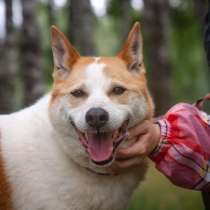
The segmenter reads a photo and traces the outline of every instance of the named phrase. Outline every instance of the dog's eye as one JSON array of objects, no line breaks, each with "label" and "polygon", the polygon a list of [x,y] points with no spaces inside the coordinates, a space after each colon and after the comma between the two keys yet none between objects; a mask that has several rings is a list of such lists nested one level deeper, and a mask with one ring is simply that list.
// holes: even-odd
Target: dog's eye
[{"label": "dog's eye", "polygon": [[71,93],[72,96],[77,97],[77,98],[86,96],[85,90],[84,92],[82,89],[75,89],[77,90],[73,90]]},{"label": "dog's eye", "polygon": [[117,86],[112,89],[112,94],[116,95],[120,95],[124,93],[126,90],[126,88],[119,86]]}]

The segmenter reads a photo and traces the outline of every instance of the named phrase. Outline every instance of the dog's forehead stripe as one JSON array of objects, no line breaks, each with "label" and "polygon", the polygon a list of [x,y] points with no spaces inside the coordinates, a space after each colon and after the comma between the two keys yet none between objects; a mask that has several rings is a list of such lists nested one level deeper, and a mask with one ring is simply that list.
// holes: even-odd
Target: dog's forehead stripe
[{"label": "dog's forehead stripe", "polygon": [[107,64],[99,62],[100,61],[100,57],[98,57],[94,60],[96,61],[92,63],[87,66],[85,74],[86,79],[85,83],[88,88],[93,89],[97,88],[98,89],[107,88],[110,84],[110,78],[108,78],[104,72],[106,65]]},{"label": "dog's forehead stripe", "polygon": [[101,59],[101,57],[95,57],[95,62],[98,63]]}]

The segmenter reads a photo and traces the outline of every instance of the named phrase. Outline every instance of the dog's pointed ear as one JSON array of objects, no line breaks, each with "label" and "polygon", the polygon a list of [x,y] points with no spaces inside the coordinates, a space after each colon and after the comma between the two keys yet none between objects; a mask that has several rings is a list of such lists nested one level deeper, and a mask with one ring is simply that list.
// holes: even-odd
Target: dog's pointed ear
[{"label": "dog's pointed ear", "polygon": [[126,64],[129,71],[138,73],[139,72],[140,72],[143,66],[143,50],[142,35],[140,29],[140,23],[138,22],[136,22],[133,26],[123,47],[121,51],[119,52],[118,57],[120,57]]},{"label": "dog's pointed ear", "polygon": [[55,75],[64,76],[69,74],[71,70],[73,65],[80,57],[79,53],[77,51],[68,40],[64,34],[55,26],[52,26],[51,29],[51,43],[53,55],[54,63],[54,71]]}]

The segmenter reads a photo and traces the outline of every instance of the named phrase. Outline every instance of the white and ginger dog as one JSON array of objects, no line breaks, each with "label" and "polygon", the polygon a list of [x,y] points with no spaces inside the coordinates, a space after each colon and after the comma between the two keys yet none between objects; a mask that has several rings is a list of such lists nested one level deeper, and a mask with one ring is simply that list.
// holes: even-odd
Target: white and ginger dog
[{"label": "white and ginger dog", "polygon": [[147,166],[145,159],[138,167],[118,175],[109,175],[109,166],[114,164],[116,149],[126,144],[126,134],[127,128],[135,125],[145,119],[150,119],[153,114],[153,103],[148,92],[142,53],[142,42],[139,23],[135,23],[123,48],[116,57],[82,57],[73,47],[61,31],[59,31],[54,25],[51,30],[52,40],[52,48],[54,60],[54,84],[51,92],[32,106],[12,114],[0,116],[0,210],[125,210],[128,206],[132,193],[144,176]]}]

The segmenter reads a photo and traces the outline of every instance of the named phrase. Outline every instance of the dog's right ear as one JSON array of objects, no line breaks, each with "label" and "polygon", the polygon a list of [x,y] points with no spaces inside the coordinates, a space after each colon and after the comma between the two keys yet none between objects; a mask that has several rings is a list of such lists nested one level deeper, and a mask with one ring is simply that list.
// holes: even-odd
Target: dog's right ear
[{"label": "dog's right ear", "polygon": [[68,40],[64,34],[55,26],[52,26],[51,29],[51,42],[53,55],[54,63],[54,76],[58,76],[63,78],[70,73],[71,70],[74,63],[80,58],[80,54],[77,51]]}]

